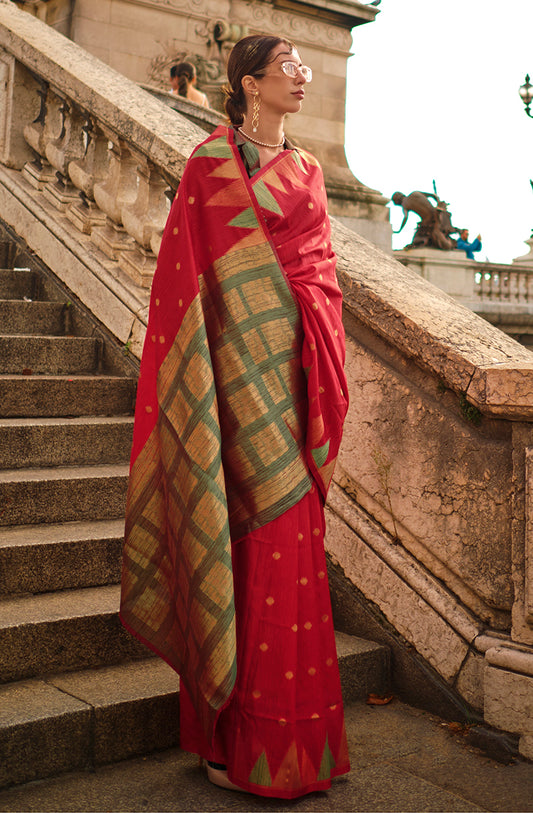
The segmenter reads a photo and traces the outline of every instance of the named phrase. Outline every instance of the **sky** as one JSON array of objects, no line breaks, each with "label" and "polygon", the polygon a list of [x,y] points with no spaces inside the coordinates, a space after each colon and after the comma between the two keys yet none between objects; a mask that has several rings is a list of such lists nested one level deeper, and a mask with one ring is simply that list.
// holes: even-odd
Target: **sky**
[{"label": "sky", "polygon": [[[448,203],[453,225],[470,230],[470,239],[481,233],[484,246],[476,258],[504,264],[530,251],[525,243],[533,228],[533,192],[529,181],[533,176],[533,118],[528,118],[518,92],[527,72],[533,77],[533,0],[382,0],[375,22],[353,28],[353,56],[349,58],[346,112],[346,154],[351,170],[361,182],[390,198],[395,190],[408,194],[415,190],[431,193],[435,179],[438,195]],[[410,243],[418,217],[412,212],[402,233],[393,236],[393,248],[399,249]],[[389,204],[393,229],[398,229],[404,216],[400,206]]]}]

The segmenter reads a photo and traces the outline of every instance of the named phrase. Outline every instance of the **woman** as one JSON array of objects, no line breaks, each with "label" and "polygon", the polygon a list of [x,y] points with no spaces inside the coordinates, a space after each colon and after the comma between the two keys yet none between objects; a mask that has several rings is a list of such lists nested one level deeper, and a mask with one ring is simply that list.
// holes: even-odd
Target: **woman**
[{"label": "woman", "polygon": [[171,94],[180,95],[189,100],[206,107],[210,106],[206,95],[195,87],[197,79],[196,69],[192,63],[184,61],[170,67]]},{"label": "woman", "polygon": [[299,112],[310,73],[291,43],[278,37],[250,36],[236,44],[229,58],[227,110],[232,126],[218,128],[190,157],[166,226],[152,289],[149,324],[141,367],[127,511],[121,617],[126,626],[180,672],[181,746],[206,758],[211,782],[267,796],[290,798],[329,787],[333,777],[349,770],[341,695],[324,552],[324,503],[335,463],[347,406],[340,291],[336,279],[322,171],[313,156],[290,145],[282,132],[285,114]]}]

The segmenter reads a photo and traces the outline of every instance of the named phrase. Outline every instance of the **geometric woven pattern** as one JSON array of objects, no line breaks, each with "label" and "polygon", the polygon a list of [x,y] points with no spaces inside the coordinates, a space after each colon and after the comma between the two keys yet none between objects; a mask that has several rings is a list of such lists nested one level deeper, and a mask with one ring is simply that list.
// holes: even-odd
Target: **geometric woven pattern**
[{"label": "geometric woven pattern", "polygon": [[[121,618],[126,626],[181,674],[205,731],[211,733],[219,710],[231,694],[236,672],[231,541],[277,517],[301,499],[312,485],[305,457],[306,380],[301,367],[302,338],[299,311],[260,218],[257,203],[241,172],[224,130],[203,143],[188,163],[165,230],[152,289],[150,315],[141,367],[128,498],[123,568]],[[210,244],[196,237],[205,226]]]}]

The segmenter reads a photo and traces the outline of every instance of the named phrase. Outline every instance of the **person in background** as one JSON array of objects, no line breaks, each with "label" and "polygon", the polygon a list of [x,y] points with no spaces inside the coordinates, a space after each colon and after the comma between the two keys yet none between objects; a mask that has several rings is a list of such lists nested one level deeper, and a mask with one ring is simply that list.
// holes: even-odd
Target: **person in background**
[{"label": "person in background", "polygon": [[320,164],[311,154],[292,145],[284,133],[285,116],[299,113],[312,72],[289,40],[276,36],[252,35],[235,44],[228,61],[227,126],[221,124],[189,157],[165,228],[152,287],[149,319],[141,364],[126,515],[121,608],[122,623],[180,673],[180,747],[207,760],[207,776],[214,784],[267,797],[292,798],[330,787],[332,779],[350,768],[324,546],[324,507],[339,448],[348,403],[341,290],[338,286],[324,179]]},{"label": "person in background", "polygon": [[474,252],[479,252],[482,248],[481,235],[478,235],[474,241],[469,242],[469,229],[464,229],[460,231],[457,243],[456,248],[460,250],[464,250],[468,259],[473,260],[475,259]]},{"label": "person in background", "polygon": [[207,96],[195,87],[197,79],[196,69],[192,63],[184,61],[170,67],[170,75],[171,93],[182,96],[187,99],[205,107],[209,107]]}]

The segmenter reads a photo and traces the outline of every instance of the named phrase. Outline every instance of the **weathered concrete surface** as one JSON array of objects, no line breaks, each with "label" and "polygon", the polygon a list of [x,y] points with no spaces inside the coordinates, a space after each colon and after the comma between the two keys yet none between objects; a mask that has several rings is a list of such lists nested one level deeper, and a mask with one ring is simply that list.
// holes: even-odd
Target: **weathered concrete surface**
[{"label": "weathered concrete surface", "polygon": [[348,775],[334,781],[330,792],[313,794],[294,801],[272,800],[221,790],[209,784],[195,757],[174,749],[152,756],[98,769],[92,773],[81,772],[0,792],[0,811],[32,811],[348,811],[531,811],[533,807],[533,765],[527,763],[503,764],[491,760],[470,746],[464,736],[454,732],[439,719],[396,702],[377,708],[355,703],[346,709],[347,729],[352,769]]}]

